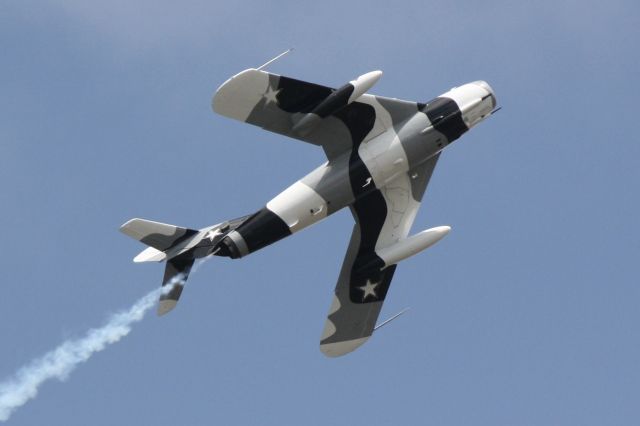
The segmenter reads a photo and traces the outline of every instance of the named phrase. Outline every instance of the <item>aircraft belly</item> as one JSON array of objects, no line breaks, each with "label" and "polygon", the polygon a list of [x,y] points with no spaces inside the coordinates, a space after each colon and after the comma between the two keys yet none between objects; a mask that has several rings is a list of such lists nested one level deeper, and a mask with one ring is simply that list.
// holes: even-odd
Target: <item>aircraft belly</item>
[{"label": "aircraft belly", "polygon": [[292,185],[269,202],[266,207],[281,218],[287,225],[292,233],[296,232],[321,220],[327,216],[327,204],[326,200],[310,187],[302,182],[298,181]]},{"label": "aircraft belly", "polygon": [[229,256],[233,258],[243,257],[318,222],[333,213],[353,203],[354,198],[349,181],[348,161],[337,159],[330,163],[326,163],[299,181],[295,183],[268,202],[264,208],[248,218],[236,230],[231,232],[223,242],[228,248]]},{"label": "aircraft belly", "polygon": [[422,113],[418,113],[404,124],[398,131],[398,136],[407,157],[409,171],[413,169],[441,150],[446,144],[446,138],[441,134],[433,130],[433,127],[426,114]]},{"label": "aircraft belly", "polygon": [[359,155],[369,171],[373,180],[373,184],[378,188],[382,188],[402,174],[408,172],[408,160],[399,138],[395,132],[389,131],[368,142],[361,144],[359,148]]},{"label": "aircraft belly", "polygon": [[301,182],[309,187],[325,201],[327,216],[353,203],[355,198],[350,184],[349,171],[349,153],[324,164],[303,178]]}]

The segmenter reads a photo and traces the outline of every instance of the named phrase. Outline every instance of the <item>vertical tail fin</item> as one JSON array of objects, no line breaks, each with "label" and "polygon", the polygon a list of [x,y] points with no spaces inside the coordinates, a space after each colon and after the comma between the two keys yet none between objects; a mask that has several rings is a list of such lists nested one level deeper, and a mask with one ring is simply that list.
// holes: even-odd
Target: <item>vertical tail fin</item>
[{"label": "vertical tail fin", "polygon": [[176,305],[179,299],[187,279],[195,260],[190,254],[185,253],[169,260],[166,265],[162,286],[173,286],[170,290],[162,294],[160,298],[157,314],[161,316],[172,310]]}]

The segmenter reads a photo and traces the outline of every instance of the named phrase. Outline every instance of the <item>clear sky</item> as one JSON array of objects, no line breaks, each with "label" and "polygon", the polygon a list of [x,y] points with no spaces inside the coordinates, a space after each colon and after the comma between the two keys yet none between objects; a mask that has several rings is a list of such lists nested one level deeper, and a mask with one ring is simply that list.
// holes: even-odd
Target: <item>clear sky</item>
[{"label": "clear sky", "polygon": [[127,338],[83,364],[65,383],[50,382],[8,422],[13,425],[212,425],[281,424],[596,425],[637,425],[640,419],[639,165],[638,121],[640,14],[638,1],[505,1],[285,2],[10,0],[0,2],[0,221],[2,225],[0,321],[0,380],[69,337],[79,336],[160,284],[163,266],[130,262],[144,246],[117,232],[128,218],[140,217],[197,228],[252,212],[325,159],[320,149],[212,114],[210,96],[231,75],[264,62],[292,45],[296,50],[269,68],[273,72],[337,87],[374,68],[386,72],[371,93],[423,102],[463,83],[484,78],[493,86],[502,110],[449,147],[439,161],[413,229],[451,224],[453,231],[441,243],[399,265],[381,319],[410,305],[411,311],[381,330],[361,349],[341,359],[327,359],[318,351],[319,339],[353,224],[346,210],[303,232],[241,260],[213,259],[190,279],[177,310],[165,317],[148,316]]}]

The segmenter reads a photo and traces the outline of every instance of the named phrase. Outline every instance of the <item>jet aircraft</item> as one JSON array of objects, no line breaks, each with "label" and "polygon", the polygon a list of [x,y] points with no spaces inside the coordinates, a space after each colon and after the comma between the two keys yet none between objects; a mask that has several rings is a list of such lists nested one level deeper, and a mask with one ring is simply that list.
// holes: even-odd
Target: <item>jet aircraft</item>
[{"label": "jet aircraft", "polygon": [[382,76],[382,71],[373,71],[360,76],[337,89],[270,73],[263,69],[270,61],[261,67],[243,71],[224,82],[213,95],[212,108],[217,113],[322,148],[327,158],[326,162],[286,189],[254,213],[197,230],[136,218],[121,225],[121,231],[149,246],[134,258],[134,262],[167,261],[162,285],[172,285],[171,289],[161,296],[157,314],[163,315],[175,307],[195,259],[213,255],[237,259],[257,251],[309,226],[344,208],[350,208],[355,223],[320,340],[320,349],[327,356],[335,357],[351,352],[366,342],[373,332],[397,265],[401,261],[435,244],[451,230],[449,226],[439,226],[408,236],[428,183],[443,149],[497,110],[495,93],[485,81],[475,81],[452,89],[426,103],[408,101],[366,94]]}]

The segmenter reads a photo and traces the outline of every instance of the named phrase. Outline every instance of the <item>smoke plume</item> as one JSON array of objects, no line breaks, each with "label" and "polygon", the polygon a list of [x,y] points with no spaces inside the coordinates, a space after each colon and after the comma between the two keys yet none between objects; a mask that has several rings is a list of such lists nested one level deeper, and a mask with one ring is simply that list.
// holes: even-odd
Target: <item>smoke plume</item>
[{"label": "smoke plume", "polygon": [[[119,341],[130,333],[133,325],[142,320],[149,309],[153,307],[161,294],[170,290],[173,285],[167,285],[151,292],[140,299],[127,310],[111,315],[103,326],[88,331],[84,337],[65,341],[56,348],[19,369],[12,377],[0,383],[0,421],[3,422],[9,419],[13,412],[31,399],[35,398],[41,385],[49,379],[57,379],[63,382],[78,365],[90,359],[92,355],[105,349],[110,345]],[[182,281],[182,277],[174,277],[178,279],[172,284]]]}]

